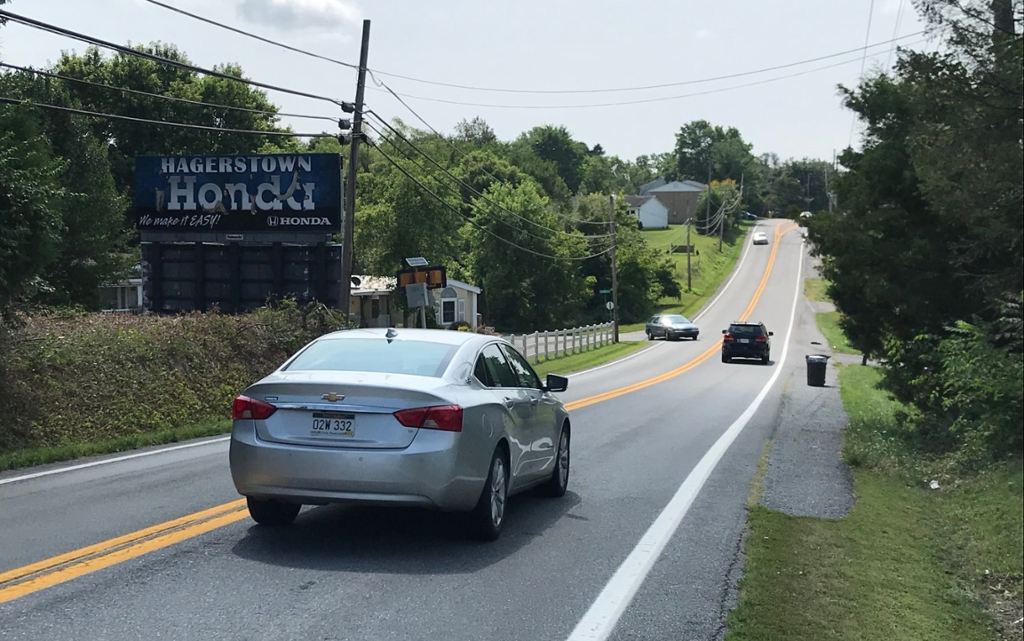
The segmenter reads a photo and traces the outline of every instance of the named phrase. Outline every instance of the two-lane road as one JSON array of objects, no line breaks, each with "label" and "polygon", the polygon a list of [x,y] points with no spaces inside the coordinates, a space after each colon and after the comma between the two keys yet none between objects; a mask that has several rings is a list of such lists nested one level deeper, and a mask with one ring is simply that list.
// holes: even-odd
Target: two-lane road
[{"label": "two-lane road", "polygon": [[[240,507],[229,475],[223,438],[152,454],[114,457],[114,462],[49,474],[66,466],[0,475],[0,639],[486,639],[715,638],[728,607],[751,479],[786,382],[803,364],[783,357],[801,290],[802,237],[790,222],[769,220],[760,227],[776,235],[773,246],[748,247],[731,283],[700,317],[701,341],[658,342],[629,359],[572,377],[566,399],[574,425],[570,491],[561,501],[522,495],[510,502],[507,526],[499,541],[485,545],[461,538],[452,519],[437,514],[366,508],[306,508],[290,530],[256,528]],[[718,351],[722,328],[743,317],[764,322],[774,333],[771,365],[721,363]]]}]

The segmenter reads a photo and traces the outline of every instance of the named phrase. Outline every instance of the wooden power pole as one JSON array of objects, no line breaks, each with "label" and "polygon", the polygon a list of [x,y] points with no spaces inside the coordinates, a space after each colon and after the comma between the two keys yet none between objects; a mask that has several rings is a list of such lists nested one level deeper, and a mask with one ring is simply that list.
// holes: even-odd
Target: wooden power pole
[{"label": "wooden power pole", "polygon": [[613,307],[612,311],[613,317],[613,343],[619,343],[619,320],[617,274],[616,255],[616,249],[617,241],[616,232],[615,199],[614,195],[609,196],[610,208],[611,253],[612,301]]},{"label": "wooden power pole", "polygon": [[363,20],[361,49],[350,147],[350,154],[347,177],[347,195],[344,214],[341,279],[340,304],[346,322],[350,317],[351,281],[354,263],[353,259],[354,245],[353,241],[358,159],[358,151],[362,133],[363,109],[370,29],[370,20]]}]

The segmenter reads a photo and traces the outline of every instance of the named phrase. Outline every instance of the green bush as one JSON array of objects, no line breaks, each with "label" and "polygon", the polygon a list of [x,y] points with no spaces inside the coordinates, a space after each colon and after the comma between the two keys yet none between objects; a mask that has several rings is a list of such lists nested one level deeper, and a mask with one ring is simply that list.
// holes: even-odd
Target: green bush
[{"label": "green bush", "polygon": [[215,313],[173,316],[87,315],[59,315],[29,318],[23,327],[7,334],[0,361],[0,451],[108,439],[194,424],[212,417],[228,417],[231,399],[247,386],[275,369],[290,355],[317,336],[343,327],[341,316],[319,304],[301,308],[290,302],[237,317]]}]

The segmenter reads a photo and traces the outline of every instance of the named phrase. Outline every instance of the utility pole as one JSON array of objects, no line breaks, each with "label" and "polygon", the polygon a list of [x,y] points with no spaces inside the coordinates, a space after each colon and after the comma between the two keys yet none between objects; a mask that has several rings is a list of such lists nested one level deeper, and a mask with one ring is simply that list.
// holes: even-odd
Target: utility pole
[{"label": "utility pole", "polygon": [[340,304],[347,322],[350,314],[351,280],[353,269],[353,244],[357,170],[358,162],[358,150],[362,135],[363,107],[370,29],[370,20],[363,20],[361,49],[350,148],[350,155],[347,178],[347,194],[343,235]]},{"label": "utility pole", "polygon": [[619,318],[618,299],[617,276],[616,253],[617,238],[616,233],[615,200],[614,194],[609,196],[610,208],[611,248],[612,303],[613,305],[613,343],[619,343]]},{"label": "utility pole", "polygon": [[693,247],[691,243],[691,229],[692,217],[687,220],[687,238],[686,242],[687,246],[687,291],[691,292],[692,290],[691,254],[692,254]]}]

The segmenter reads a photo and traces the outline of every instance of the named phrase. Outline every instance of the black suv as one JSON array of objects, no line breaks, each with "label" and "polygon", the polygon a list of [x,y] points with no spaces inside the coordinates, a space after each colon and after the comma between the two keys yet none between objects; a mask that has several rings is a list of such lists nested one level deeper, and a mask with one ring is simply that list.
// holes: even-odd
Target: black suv
[{"label": "black suv", "polygon": [[727,330],[723,330],[722,362],[727,363],[731,362],[733,358],[759,358],[762,364],[768,364],[770,359],[771,341],[772,332],[768,331],[763,323],[747,323],[733,322]]}]

